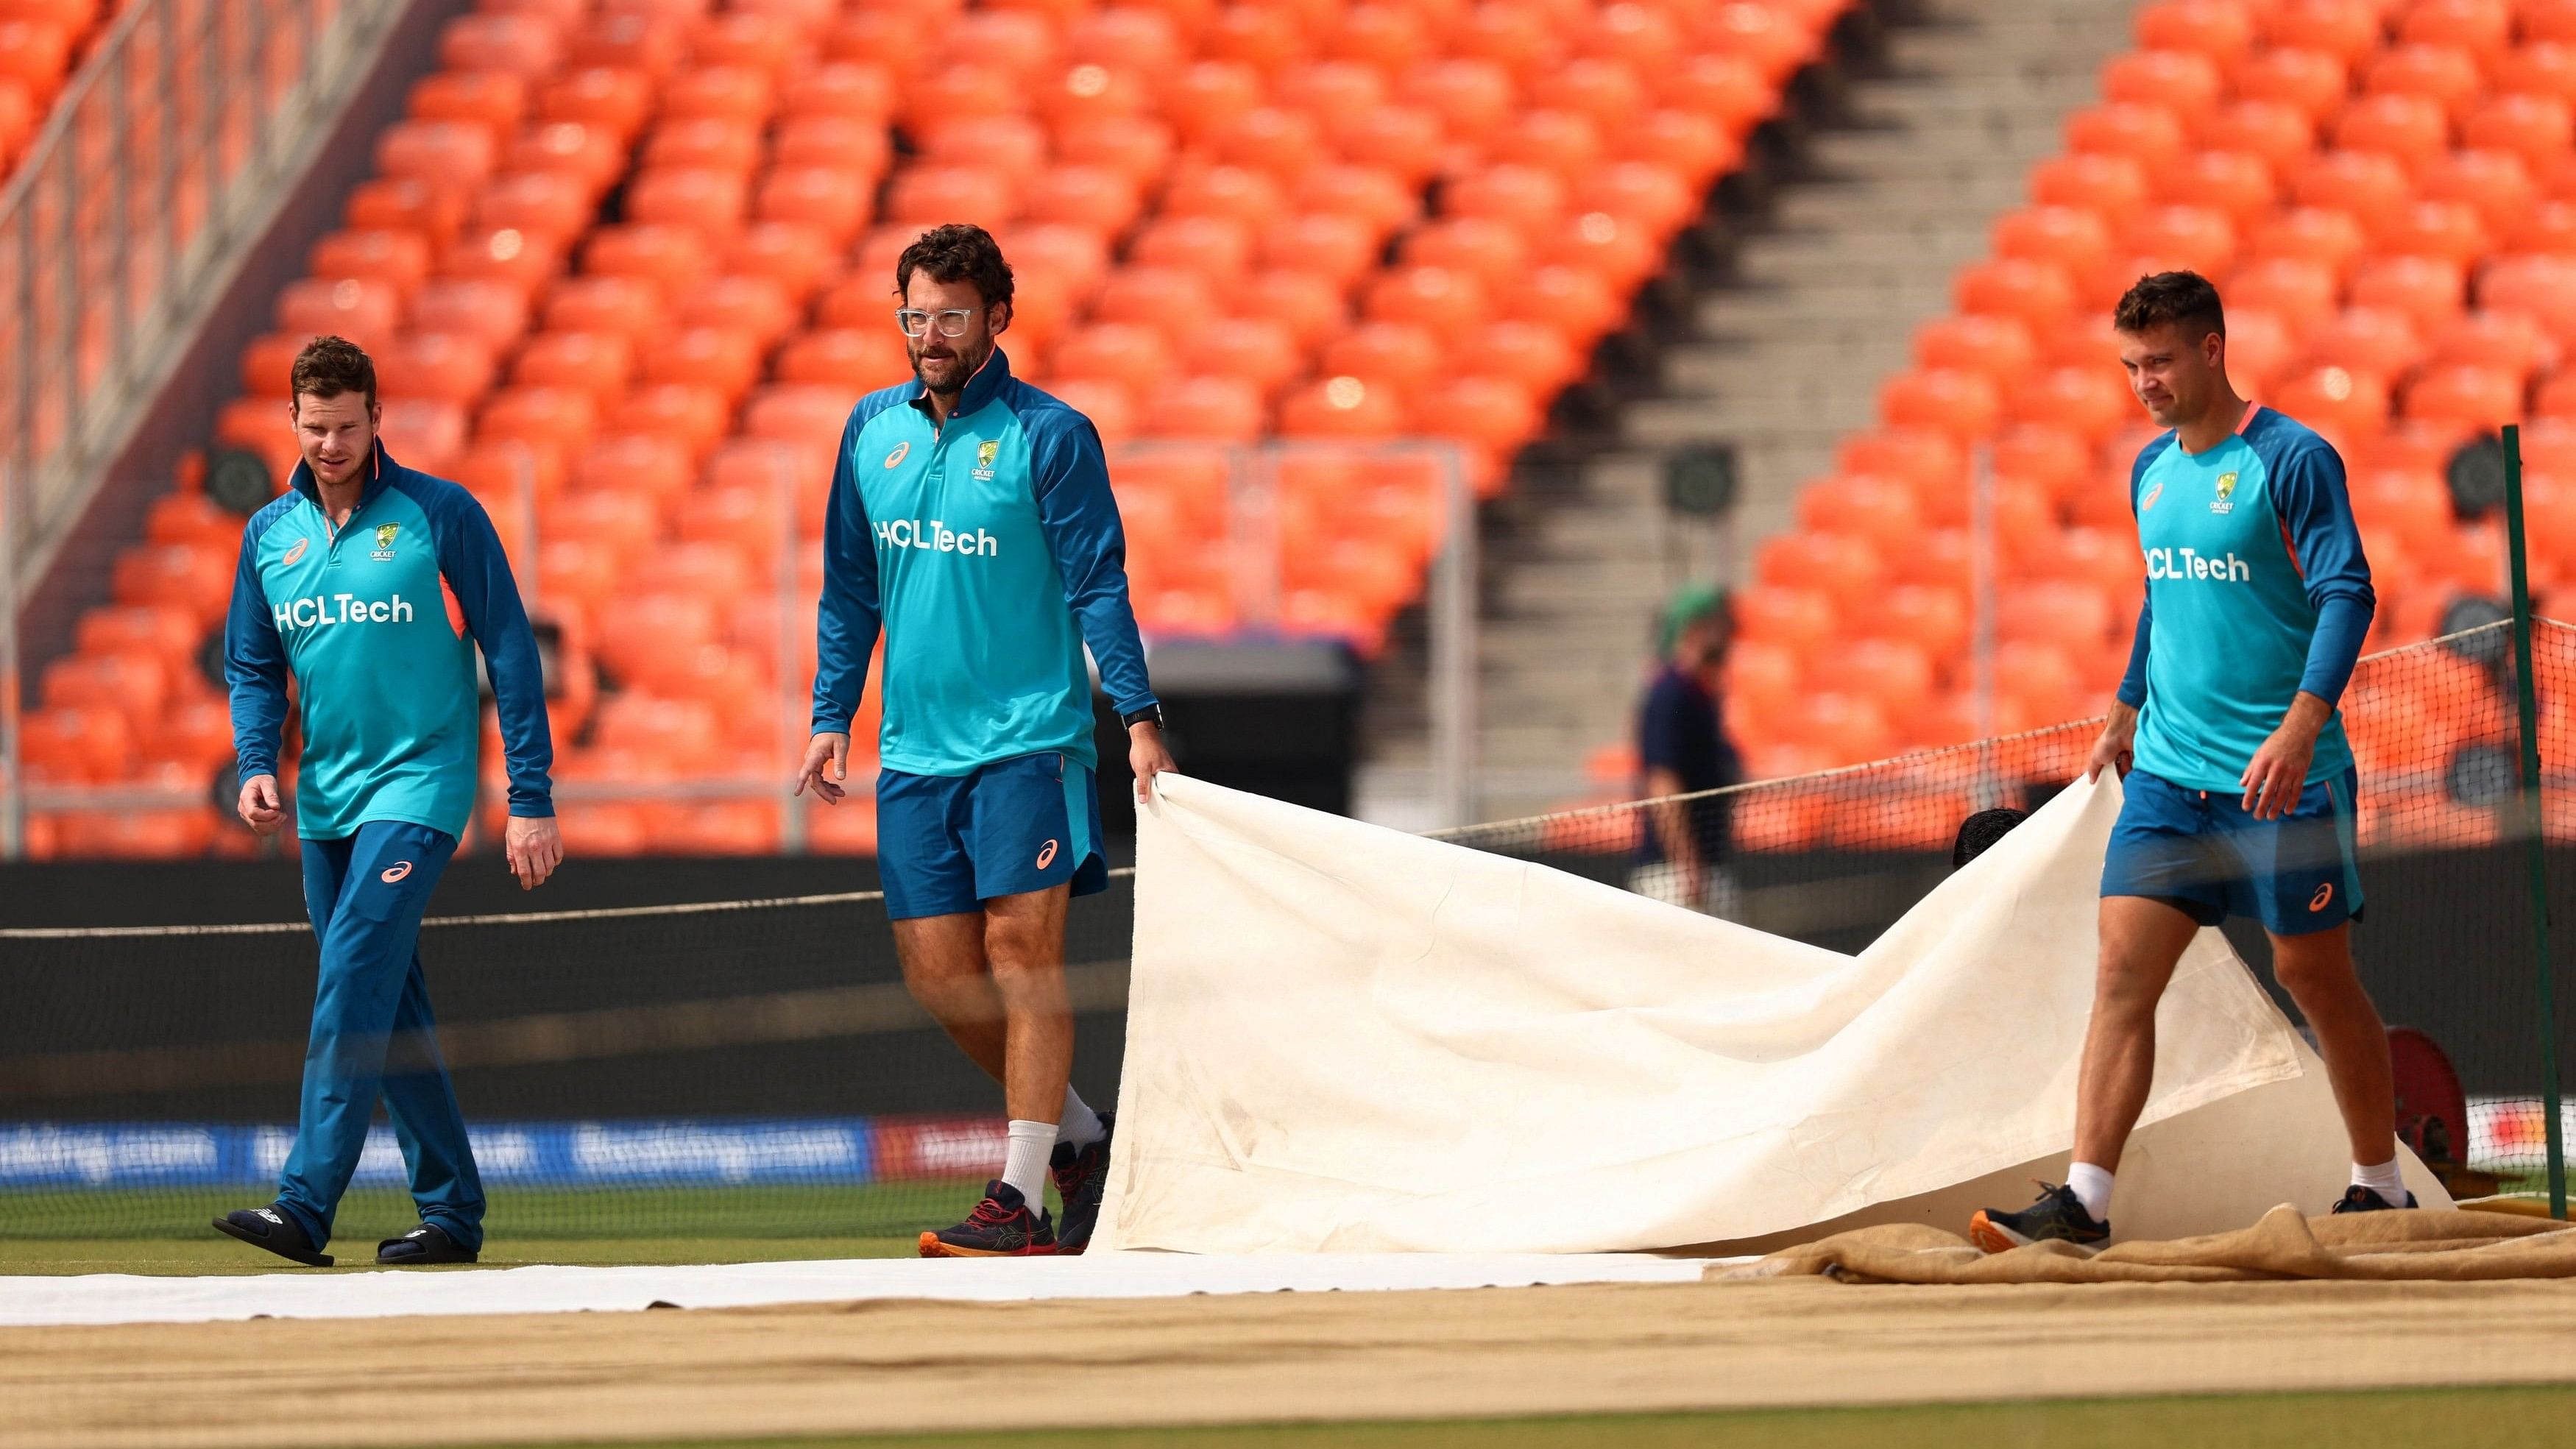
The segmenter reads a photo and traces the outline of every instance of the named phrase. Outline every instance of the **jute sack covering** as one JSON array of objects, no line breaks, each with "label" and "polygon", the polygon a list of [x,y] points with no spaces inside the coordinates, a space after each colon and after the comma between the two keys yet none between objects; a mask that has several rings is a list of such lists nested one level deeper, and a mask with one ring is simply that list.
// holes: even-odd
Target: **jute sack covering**
[{"label": "jute sack covering", "polygon": [[1956,1234],[1919,1224],[1866,1227],[1772,1254],[1755,1263],[1709,1270],[1711,1280],[1745,1280],[1822,1274],[1846,1282],[1961,1285],[1970,1284],[2135,1282],[2226,1282],[2307,1279],[2454,1281],[2576,1277],[2576,1226],[2557,1221],[2467,1210],[2421,1210],[2311,1217],[2284,1203],[2241,1230],[2173,1240],[2119,1243],[2093,1256],[2064,1243],[2044,1242],[1989,1256]]}]

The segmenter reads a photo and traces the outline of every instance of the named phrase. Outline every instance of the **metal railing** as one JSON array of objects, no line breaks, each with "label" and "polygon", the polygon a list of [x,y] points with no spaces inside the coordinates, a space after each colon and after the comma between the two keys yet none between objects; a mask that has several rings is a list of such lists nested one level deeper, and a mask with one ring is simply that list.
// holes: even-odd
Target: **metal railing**
[{"label": "metal railing", "polygon": [[0,198],[0,461],[15,487],[0,503],[0,547],[12,548],[22,584],[36,577],[78,514],[137,406],[158,387],[221,292],[222,275],[280,199],[306,148],[368,73],[366,61],[403,10],[405,0],[131,0],[94,46]]},{"label": "metal railing", "polygon": [[[1422,486],[1421,516],[1433,520],[1428,577],[1421,580],[1428,649],[1426,688],[1431,806],[1436,824],[1459,827],[1479,818],[1476,790],[1478,577],[1476,500],[1463,455],[1454,444],[1426,440],[1350,443],[1275,441],[1226,449],[1223,559],[1232,628],[1257,634],[1301,632],[1281,611],[1290,540],[1281,527],[1284,462],[1323,458],[1413,463],[1408,473]],[[771,478],[782,535],[765,584],[775,592],[777,662],[765,674],[776,721],[775,767],[757,774],[646,781],[560,778],[555,793],[566,808],[711,802],[760,802],[776,809],[779,849],[800,854],[807,846],[807,809],[789,793],[795,764],[808,740],[811,675],[802,665],[813,638],[816,602],[798,566],[820,543],[799,528],[800,502],[826,477],[790,465],[792,451],[782,446]],[[26,853],[28,816],[204,808],[205,786],[33,784],[17,766],[7,631],[0,631],[0,861]],[[539,556],[547,537],[534,474],[524,466],[511,495],[486,497],[531,615],[544,615]],[[1113,479],[1124,463],[1183,453],[1204,458],[1205,447],[1143,441],[1112,449]],[[13,584],[6,554],[0,554],[0,621],[5,621]],[[1130,535],[1131,578],[1139,566],[1138,542]],[[557,737],[559,767],[571,740]],[[0,458],[0,484],[10,471]]]}]

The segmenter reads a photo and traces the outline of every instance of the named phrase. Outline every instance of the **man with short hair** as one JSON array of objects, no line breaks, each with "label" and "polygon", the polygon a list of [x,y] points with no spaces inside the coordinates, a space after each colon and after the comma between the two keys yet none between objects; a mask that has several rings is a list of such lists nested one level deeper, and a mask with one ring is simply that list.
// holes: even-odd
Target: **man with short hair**
[{"label": "man with short hair", "polygon": [[1723,725],[1722,680],[1731,626],[1724,594],[1711,586],[1695,585],[1681,591],[1666,610],[1659,641],[1664,662],[1640,702],[1637,720],[1640,787],[1645,798],[1661,802],[1650,806],[1630,874],[1630,889],[1660,901],[1729,920],[1741,912],[1736,884],[1726,865],[1732,802],[1729,796],[1702,794],[1743,781],[1741,760]]},{"label": "man with short hair", "polygon": [[2270,939],[2275,974],[2313,1028],[2350,1140],[2353,1184],[2333,1209],[2337,1214],[2414,1206],[2400,1179],[2386,1031],[2356,975],[2348,929],[2364,905],[2355,861],[2355,765],[2335,708],[2369,628],[2376,602],[2339,455],[2315,432],[2238,394],[2227,375],[2224,318],[2217,289],[2193,272],[2144,276],[2118,303],[2113,322],[2133,393],[2166,431],[2138,454],[2130,485],[2148,579],[2126,677],[2088,763],[2088,778],[2115,768],[2126,782],[2101,881],[2099,974],[2079,1075],[2075,1152],[2069,1180],[2021,1212],[1980,1211],[1970,1233],[1988,1252],[2048,1239],[2096,1249],[2108,1240],[2112,1175],[2153,1084],[2156,1006],[2193,935],[2231,915],[2258,917]]},{"label": "man with short hair", "polygon": [[[907,987],[974,1062],[1003,1085],[1010,1122],[1004,1171],[964,1222],[919,1237],[924,1257],[1081,1253],[1099,1214],[1112,1128],[1069,1085],[1074,1032],[1062,970],[1067,898],[1105,889],[1086,644],[1127,731],[1139,802],[1157,773],[1172,768],[1126,587],[1123,533],[1097,430],[1070,406],[1014,378],[996,339],[1011,323],[1012,274],[995,240],[978,226],[946,225],[927,231],[899,256],[894,287],[917,381],[861,398],[840,441],[827,512],[811,741],[796,785],[836,804],[844,795],[850,727],[881,626],[885,637],[878,807],[879,866]],[[1064,1202],[1060,1227],[1043,1210],[1050,1175]]]},{"label": "man with short hair", "polygon": [[259,835],[276,831],[284,819],[277,760],[293,677],[303,741],[296,806],[308,911],[321,952],[296,1139],[273,1205],[216,1218],[217,1230],[295,1261],[324,1267],[337,1205],[355,1169],[380,1095],[404,1156],[421,1224],[378,1245],[378,1263],[406,1265],[475,1261],[486,1203],[458,1104],[439,1053],[416,939],[427,901],[472,816],[479,788],[480,698],[474,652],[480,645],[495,695],[510,783],[504,855],[525,890],[543,883],[562,857],[550,796],[551,743],[537,648],[504,552],[484,509],[459,485],[400,467],[379,442],[375,369],[364,351],[337,336],[309,342],[291,365],[289,415],[302,455],[286,491],[245,525],[225,641],[241,787],[237,813]]}]

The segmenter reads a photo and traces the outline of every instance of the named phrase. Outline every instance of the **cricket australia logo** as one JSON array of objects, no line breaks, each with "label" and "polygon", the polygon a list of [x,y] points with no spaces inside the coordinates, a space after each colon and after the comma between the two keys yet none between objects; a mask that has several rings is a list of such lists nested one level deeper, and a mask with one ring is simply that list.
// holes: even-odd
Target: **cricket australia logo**
[{"label": "cricket australia logo", "polygon": [[391,561],[393,557],[393,545],[400,531],[400,523],[387,523],[378,526],[375,531],[376,548],[371,557],[376,561]]},{"label": "cricket australia logo", "polygon": [[2215,487],[2215,497],[2209,509],[2214,514],[2225,515],[2232,512],[2232,497],[2239,475],[2235,470],[2219,474]]},{"label": "cricket australia logo", "polygon": [[972,477],[978,481],[990,481],[994,476],[994,468],[999,445],[997,440],[986,440],[978,444]]}]

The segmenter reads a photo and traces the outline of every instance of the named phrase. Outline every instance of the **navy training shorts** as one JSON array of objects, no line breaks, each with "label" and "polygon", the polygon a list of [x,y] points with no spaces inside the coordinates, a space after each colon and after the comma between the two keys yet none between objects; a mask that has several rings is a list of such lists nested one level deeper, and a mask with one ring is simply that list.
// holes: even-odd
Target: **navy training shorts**
[{"label": "navy training shorts", "polygon": [[2357,778],[2353,770],[2308,785],[2289,816],[2259,821],[2243,807],[2241,790],[2204,791],[2182,787],[2136,768],[2124,778],[2125,800],[2110,840],[2099,893],[2169,900],[2206,927],[2231,915],[2255,917],[2274,935],[2296,935],[2325,930],[2360,916],[2364,902],[2356,864],[2355,809]]},{"label": "navy training shorts", "polygon": [[877,783],[878,858],[890,918],[903,919],[970,912],[991,899],[1070,883],[1073,896],[1097,893],[1108,885],[1099,804],[1092,770],[1056,751],[989,763],[964,776],[932,776],[880,770]]}]

